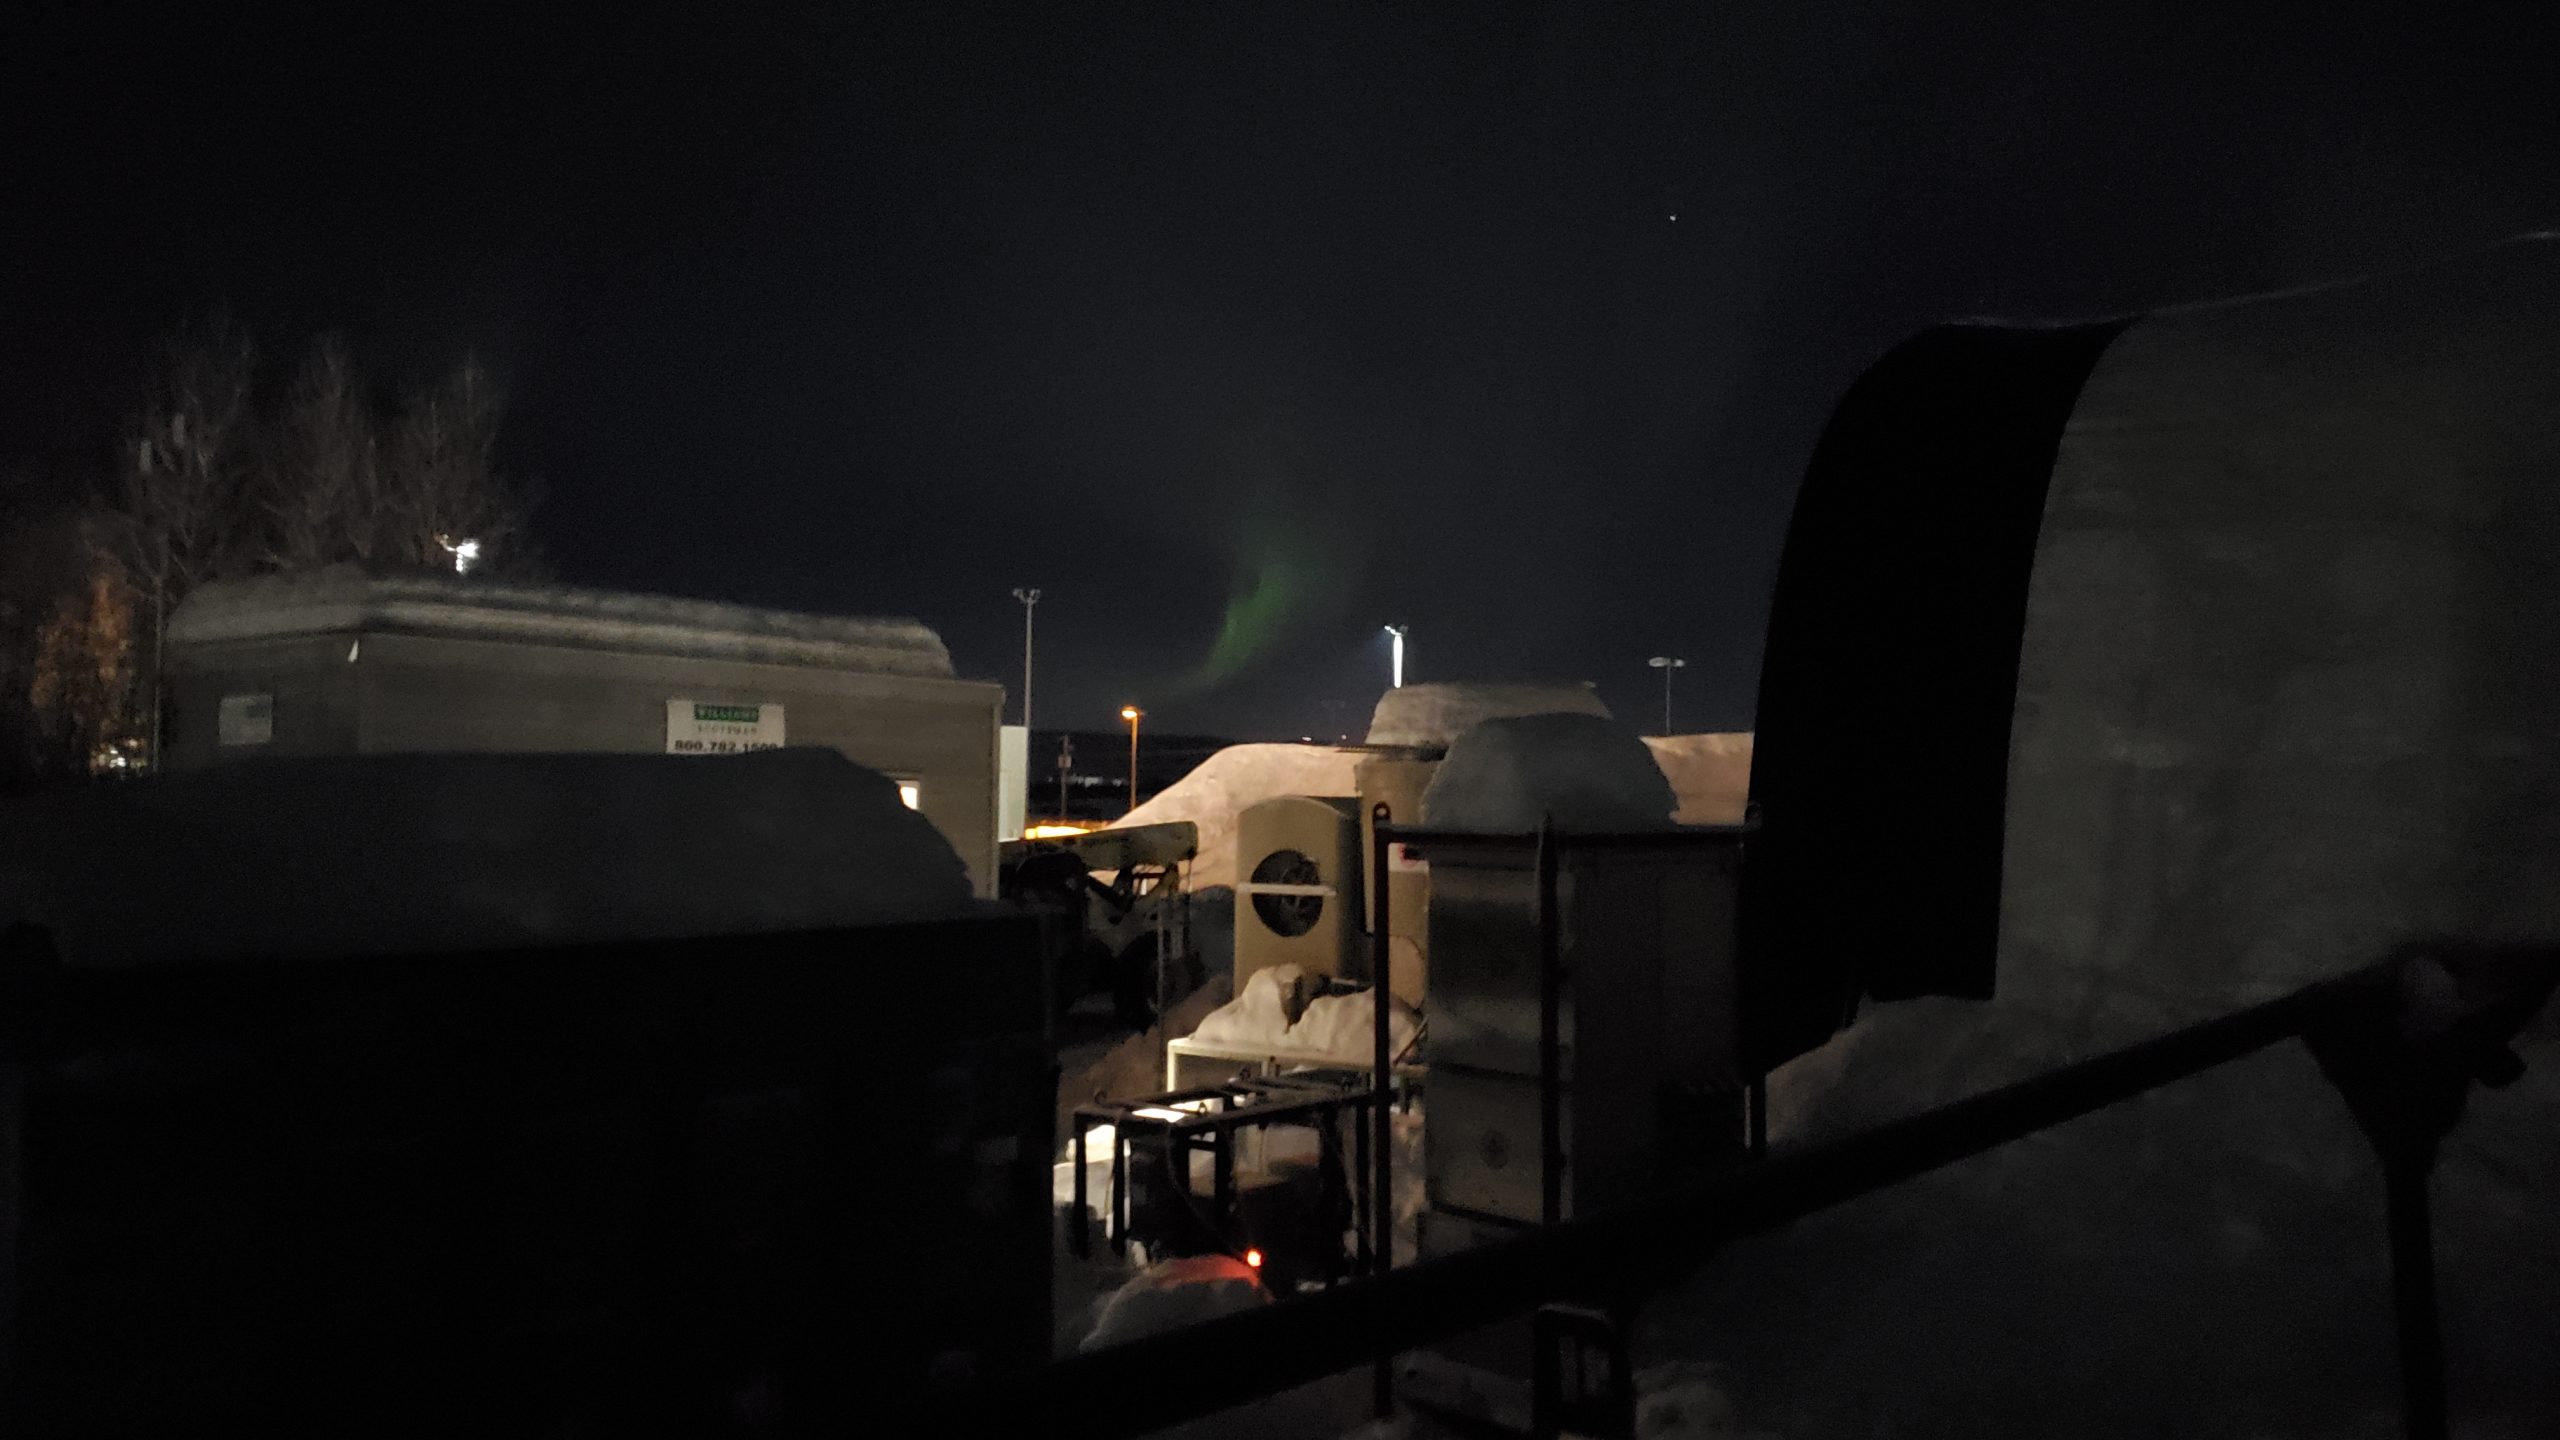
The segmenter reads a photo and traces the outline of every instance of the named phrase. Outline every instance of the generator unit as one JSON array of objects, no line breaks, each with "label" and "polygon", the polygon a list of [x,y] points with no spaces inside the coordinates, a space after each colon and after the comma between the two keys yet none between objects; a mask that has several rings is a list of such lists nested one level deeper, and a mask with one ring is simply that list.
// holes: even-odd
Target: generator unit
[{"label": "generator unit", "polygon": [[1280,796],[1242,810],[1237,822],[1238,867],[1234,975],[1235,993],[1241,994],[1255,973],[1272,965],[1295,964],[1311,976],[1358,978],[1366,921],[1363,880],[1363,835],[1358,801],[1340,797]]}]

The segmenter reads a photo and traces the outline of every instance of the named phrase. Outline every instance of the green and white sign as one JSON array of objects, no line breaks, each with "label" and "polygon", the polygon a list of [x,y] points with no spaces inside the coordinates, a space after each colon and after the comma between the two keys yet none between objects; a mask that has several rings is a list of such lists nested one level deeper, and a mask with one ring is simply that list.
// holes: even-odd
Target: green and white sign
[{"label": "green and white sign", "polygon": [[667,754],[731,754],[782,747],[785,743],[784,706],[778,703],[742,704],[705,703],[673,698],[667,702]]}]

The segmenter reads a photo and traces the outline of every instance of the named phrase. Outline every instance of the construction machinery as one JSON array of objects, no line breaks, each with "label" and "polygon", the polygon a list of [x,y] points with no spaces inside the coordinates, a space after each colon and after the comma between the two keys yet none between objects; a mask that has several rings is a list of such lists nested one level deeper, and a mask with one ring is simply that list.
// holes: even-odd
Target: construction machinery
[{"label": "construction machinery", "polygon": [[1108,992],[1121,1019],[1137,1029],[1150,1025],[1161,1008],[1179,1000],[1198,985],[1202,966],[1192,939],[1183,867],[1198,853],[1197,827],[1188,821],[1109,828],[1075,836],[1009,841],[1000,846],[999,891],[1004,899],[1040,915],[1055,1004],[1061,1012],[1094,991]]}]

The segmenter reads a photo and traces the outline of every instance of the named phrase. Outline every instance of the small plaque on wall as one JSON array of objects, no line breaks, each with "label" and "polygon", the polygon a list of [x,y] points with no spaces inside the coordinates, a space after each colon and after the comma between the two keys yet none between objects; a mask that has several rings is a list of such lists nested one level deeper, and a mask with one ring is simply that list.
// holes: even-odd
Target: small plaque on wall
[{"label": "small plaque on wall", "polygon": [[224,696],[220,701],[218,713],[219,743],[223,746],[265,745],[273,740],[273,694],[262,693]]}]

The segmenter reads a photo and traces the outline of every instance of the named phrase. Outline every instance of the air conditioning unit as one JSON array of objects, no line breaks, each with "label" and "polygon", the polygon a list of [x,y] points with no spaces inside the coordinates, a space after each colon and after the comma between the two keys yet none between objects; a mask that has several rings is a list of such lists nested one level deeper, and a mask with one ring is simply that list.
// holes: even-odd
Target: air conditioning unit
[{"label": "air conditioning unit", "polygon": [[1366,971],[1362,870],[1363,842],[1359,801],[1350,798],[1282,796],[1248,807],[1238,817],[1234,985],[1239,995],[1257,971],[1274,965],[1295,964],[1312,977],[1361,977]]}]

